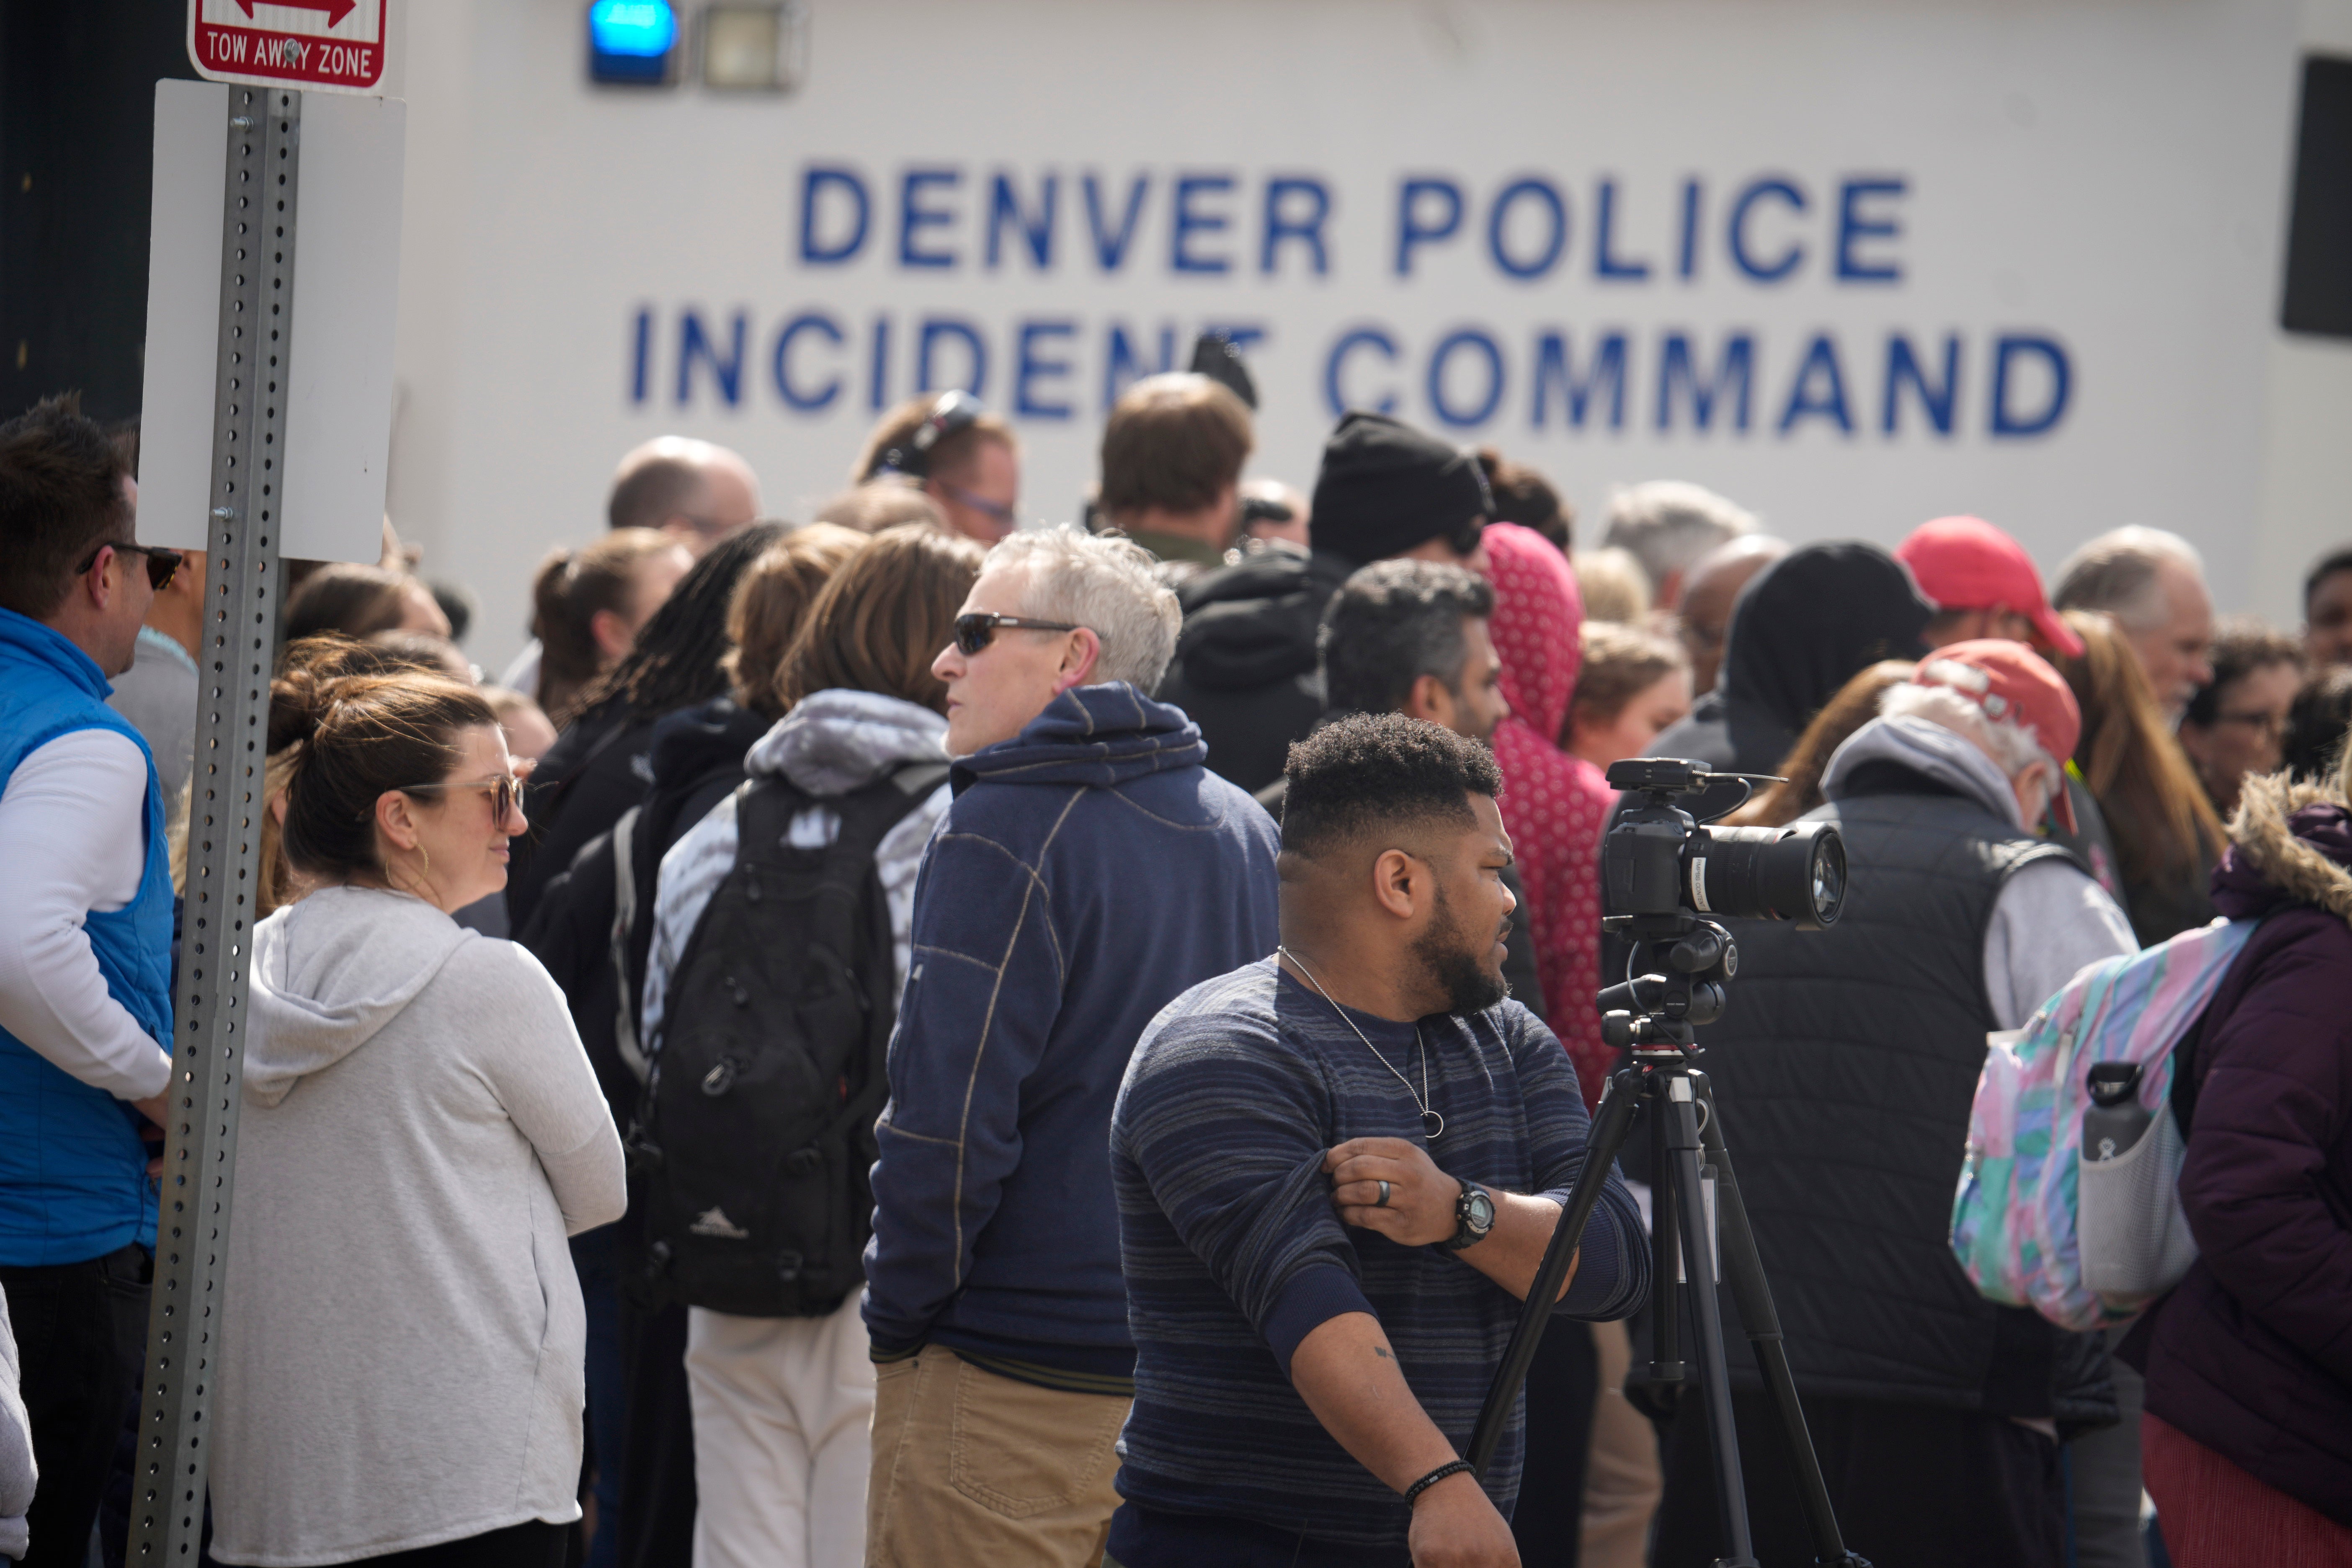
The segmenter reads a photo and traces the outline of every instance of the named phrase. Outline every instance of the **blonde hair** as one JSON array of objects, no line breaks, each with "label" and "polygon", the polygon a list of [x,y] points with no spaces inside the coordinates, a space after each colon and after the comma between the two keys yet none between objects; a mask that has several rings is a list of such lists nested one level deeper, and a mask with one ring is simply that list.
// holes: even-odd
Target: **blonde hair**
[{"label": "blonde hair", "polygon": [[1619,546],[1573,553],[1571,560],[1588,626],[1596,622],[1637,626],[1647,616],[1652,605],[1650,583],[1641,563],[1632,552]]}]

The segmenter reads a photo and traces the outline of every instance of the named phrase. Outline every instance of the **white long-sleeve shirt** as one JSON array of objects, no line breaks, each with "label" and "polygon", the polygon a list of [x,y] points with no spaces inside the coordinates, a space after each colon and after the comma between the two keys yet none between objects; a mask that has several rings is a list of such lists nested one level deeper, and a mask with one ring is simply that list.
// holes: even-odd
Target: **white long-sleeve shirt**
[{"label": "white long-sleeve shirt", "polygon": [[69,732],[28,752],[0,792],[0,867],[6,868],[7,891],[0,900],[0,1026],[74,1078],[123,1100],[144,1100],[163,1093],[170,1078],[170,1056],[110,994],[83,924],[89,913],[119,910],[137,897],[145,868],[147,761],[133,740],[114,731],[93,728]]}]

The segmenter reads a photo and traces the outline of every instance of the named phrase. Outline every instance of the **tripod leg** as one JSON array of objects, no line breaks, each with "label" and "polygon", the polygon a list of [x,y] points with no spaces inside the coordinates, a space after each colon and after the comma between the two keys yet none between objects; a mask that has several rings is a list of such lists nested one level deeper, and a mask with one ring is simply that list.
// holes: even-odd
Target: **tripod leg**
[{"label": "tripod leg", "polygon": [[1701,1142],[1689,1076],[1678,1071],[1666,1076],[1666,1134],[1671,1153],[1683,1252],[1694,1277],[1688,1292],[1696,1331],[1695,1349],[1711,1442],[1718,1503],[1728,1550],[1717,1568],[1754,1568],[1755,1561],[1723,1346],[1718,1299],[1711,1279],[1701,1276],[1712,1270],[1713,1258],[1700,1166]]},{"label": "tripod leg", "polygon": [[1465,1456],[1484,1479],[1586,1227],[1630,1127],[1634,1107],[1643,1091],[1643,1075],[1629,1068],[1612,1077],[1591,1128],[1580,1176],[1567,1206],[1549,1240],[1502,1363],[1496,1372]]},{"label": "tripod leg", "polygon": [[[1663,1100],[1654,1093],[1649,1100],[1652,1112],[1650,1176],[1652,1206],[1653,1289],[1649,1310],[1653,1350],[1647,1380],[1653,1384],[1671,1386],[1674,1400],[1679,1400],[1689,1373],[1681,1353],[1682,1300],[1685,1287],[1682,1284],[1673,1158],[1665,1130],[1668,1115]],[[1661,1394],[1655,1400],[1661,1409],[1668,1408],[1673,1401]]]},{"label": "tripod leg", "polygon": [[1844,1546],[1796,1391],[1780,1326],[1705,1074],[1693,1073],[1696,1092],[1708,1110],[1702,1132],[1707,1161],[1716,1167],[1724,1272],[1751,1342],[1769,1394],[1781,1424],[1783,1447],[1792,1459],[1819,1562],[1832,1568],[1868,1568]]}]

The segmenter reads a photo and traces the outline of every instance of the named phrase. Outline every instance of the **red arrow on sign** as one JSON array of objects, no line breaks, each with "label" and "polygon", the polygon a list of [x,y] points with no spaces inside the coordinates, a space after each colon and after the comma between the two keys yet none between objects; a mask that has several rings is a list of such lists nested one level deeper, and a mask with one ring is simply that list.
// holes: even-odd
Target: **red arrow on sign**
[{"label": "red arrow on sign", "polygon": [[[320,11],[326,14],[327,25],[331,26],[340,23],[356,7],[357,0],[265,0],[286,8]],[[253,17],[255,0],[237,0],[237,5],[249,20]]]}]

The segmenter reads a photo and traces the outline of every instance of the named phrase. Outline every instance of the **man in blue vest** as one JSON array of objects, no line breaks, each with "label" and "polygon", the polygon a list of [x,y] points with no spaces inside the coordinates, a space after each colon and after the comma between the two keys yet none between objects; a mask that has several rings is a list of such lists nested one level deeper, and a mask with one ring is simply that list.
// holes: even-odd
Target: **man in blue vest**
[{"label": "man in blue vest", "polygon": [[67,399],[51,399],[0,426],[0,859],[8,885],[0,904],[0,1278],[16,1337],[39,1480],[29,1516],[29,1564],[82,1563],[113,1449],[141,1371],[157,1211],[142,1127],[161,1121],[170,1073],[172,889],[162,798],[152,754],[135,729],[106,705],[110,679],[131,668],[141,622],[178,555],[135,543],[128,479],[104,434]]}]

